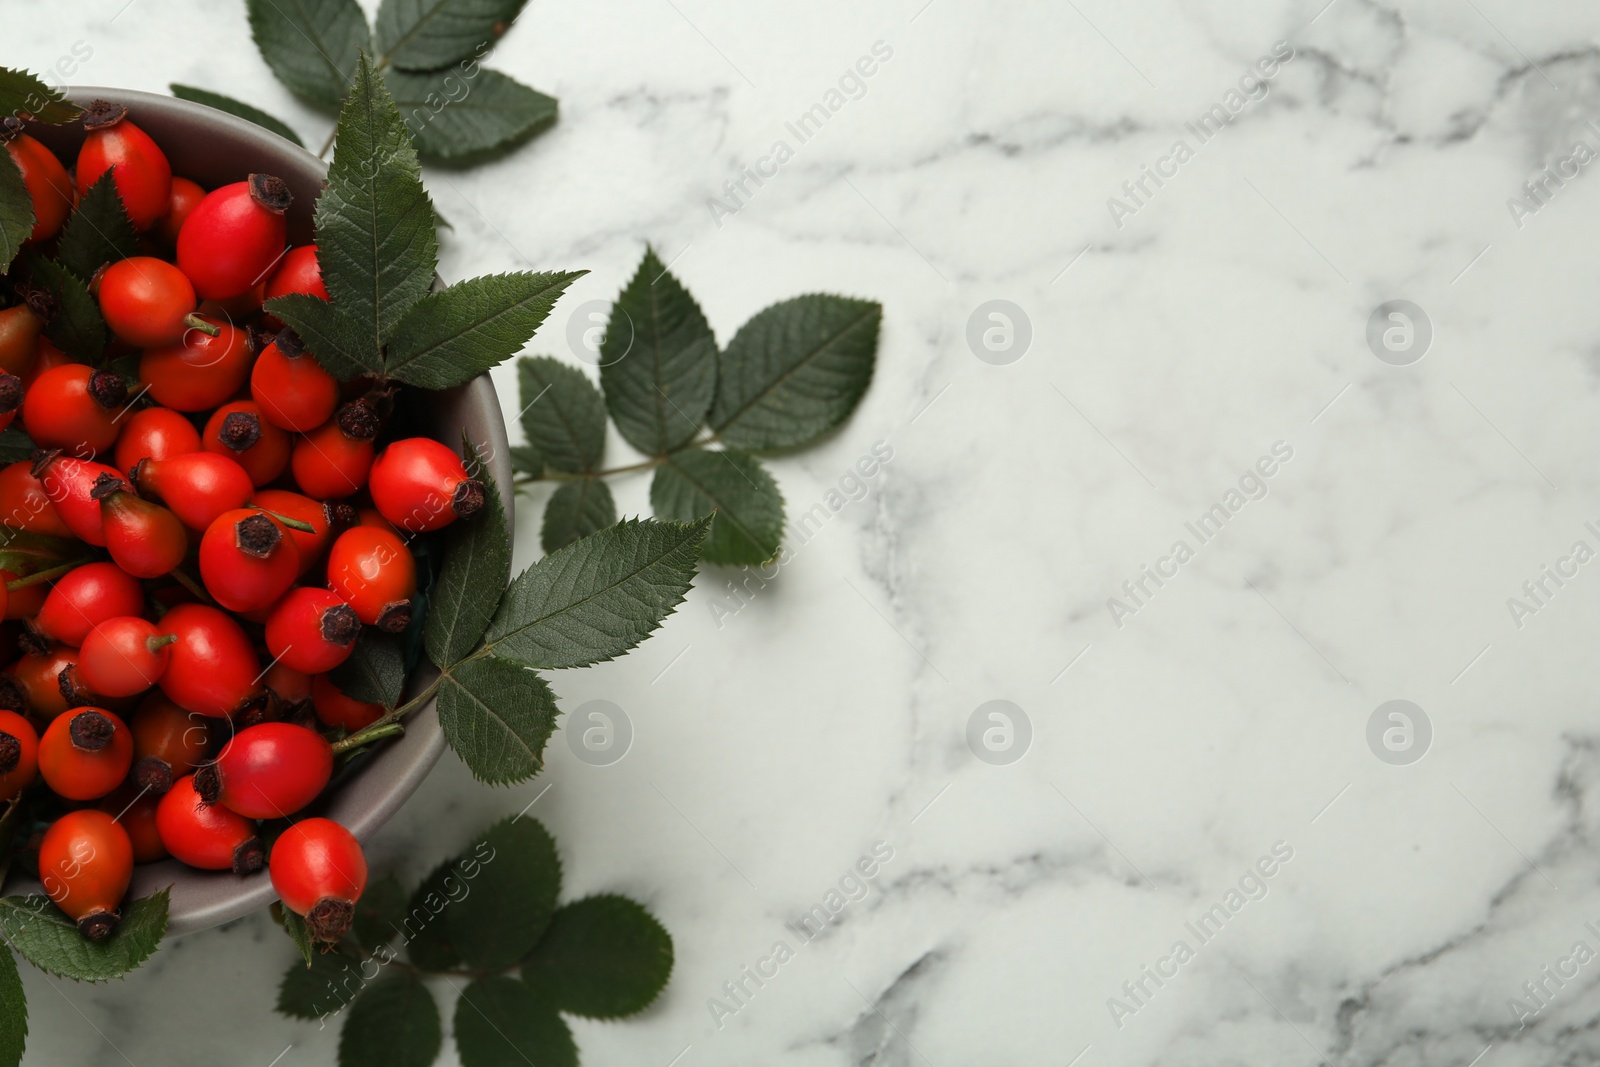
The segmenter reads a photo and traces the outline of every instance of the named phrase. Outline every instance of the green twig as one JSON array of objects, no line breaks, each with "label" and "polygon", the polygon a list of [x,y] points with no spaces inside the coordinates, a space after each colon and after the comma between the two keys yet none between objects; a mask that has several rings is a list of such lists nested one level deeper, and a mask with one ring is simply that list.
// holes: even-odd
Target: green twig
[{"label": "green twig", "polygon": [[380,720],[371,725],[332,744],[332,749],[335,754],[341,754],[388,737],[403,734],[405,728],[400,722]]},{"label": "green twig", "polygon": [[24,577],[13,580],[6,583],[7,592],[14,592],[61,576],[78,567],[95,561],[94,557],[85,557],[30,574]]}]

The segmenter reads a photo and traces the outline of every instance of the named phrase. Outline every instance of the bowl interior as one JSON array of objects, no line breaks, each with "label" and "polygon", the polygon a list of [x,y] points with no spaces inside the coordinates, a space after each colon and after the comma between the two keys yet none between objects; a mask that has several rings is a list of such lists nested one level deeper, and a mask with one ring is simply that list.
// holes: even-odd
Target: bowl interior
[{"label": "bowl interior", "polygon": [[[208,189],[245,179],[251,173],[272,173],[287,182],[295,200],[288,213],[289,238],[294,245],[313,241],[313,206],[325,179],[326,165],[306,150],[249,122],[199,104],[137,91],[85,86],[68,94],[79,106],[102,98],[128,107],[128,117],[155,140],[169,157],[174,174],[192,179]],[[417,788],[443,750],[444,742],[432,704],[409,718],[406,733],[368,756],[364,765],[320,802],[320,813],[337,820],[363,840],[381,826]],[[184,933],[212,927],[262,907],[276,899],[265,871],[242,878],[227,872],[201,872],[170,860],[137,866],[129,897],[143,897],[164,887],[171,887],[170,933]],[[426,423],[391,425],[401,435],[429,435],[453,444],[465,433],[487,454],[489,472],[499,487],[510,529],[512,492],[508,445],[500,406],[487,374],[464,386],[438,395],[425,407],[430,414]],[[70,167],[85,136],[80,125],[42,126],[28,130]],[[4,887],[7,893],[41,893],[39,883],[14,876]],[[411,679],[412,687],[427,683],[424,677]]]}]

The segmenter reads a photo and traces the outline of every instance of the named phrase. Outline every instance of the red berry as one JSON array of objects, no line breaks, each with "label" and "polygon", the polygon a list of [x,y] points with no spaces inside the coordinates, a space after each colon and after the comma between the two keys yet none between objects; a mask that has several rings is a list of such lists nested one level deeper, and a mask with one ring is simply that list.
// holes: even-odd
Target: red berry
[{"label": "red berry", "polygon": [[342,533],[329,551],[328,583],[333,592],[354,609],[361,622],[389,632],[401,632],[409,625],[417,583],[415,563],[408,547],[395,533],[374,527],[358,526]]},{"label": "red berry", "polygon": [[204,299],[225,299],[243,294],[269,277],[285,250],[287,229],[284,214],[293,199],[284,181],[270,175],[252,174],[248,181],[222,186],[206,196],[185,221],[177,240],[177,263]]},{"label": "red berry", "polygon": [[322,943],[336,942],[347,932],[354,918],[354,905],[366,888],[367,864],[359,843],[347,829],[324,817],[301,820],[283,832],[273,844],[269,867],[272,884],[287,909],[305,918],[312,937]]},{"label": "red berry", "polygon": [[90,544],[104,547],[105,539],[100,504],[95,494],[97,485],[102,496],[108,491],[106,476],[127,485],[122,473],[106,465],[53,452],[41,453],[32,465],[32,473],[39,481],[61,520],[76,537]]},{"label": "red berry", "polygon": [[67,354],[43,336],[36,341],[34,360],[26,370],[15,372],[21,374],[25,389],[31,386],[39,375],[52,368],[74,362]]},{"label": "red berry", "polygon": [[109,813],[94,809],[84,809],[63,814],[45,832],[39,851],[39,876],[47,895],[63,912],[76,921],[81,937],[96,942],[109,937],[119,920],[118,907],[132,879],[133,849],[128,834]]},{"label": "red berry", "polygon": [[274,481],[288,466],[293,439],[289,433],[263,418],[260,407],[253,401],[237,401],[217,408],[208,421],[202,434],[202,445],[206,451],[227,456],[240,464],[249,474],[254,485],[261,486]]},{"label": "red berry", "polygon": [[41,652],[28,652],[9,667],[0,679],[0,707],[28,716],[37,723],[47,723],[71,707],[63,693],[62,674],[73,666],[76,650],[63,645],[53,645]]},{"label": "red berry", "polygon": [[315,429],[331,416],[338,402],[339,384],[304,347],[298,335],[286,328],[262,350],[251,373],[251,394],[267,420],[285,430],[303,432]]},{"label": "red berry", "polygon": [[118,468],[130,474],[135,463],[142,459],[167,459],[177,455],[200,451],[200,435],[192,422],[182,414],[164,407],[149,407],[137,411],[123,419],[124,425],[115,450],[115,463]]},{"label": "red berry", "polygon": [[94,456],[111,449],[120,431],[120,418],[128,398],[127,383],[115,372],[94,369],[80,364],[69,364],[46,371],[28,388],[22,411],[24,425],[32,439],[42,448],[59,448],[78,456]]},{"label": "red berry", "polygon": [[311,679],[311,691],[316,717],[327,727],[353,733],[373,724],[386,712],[384,705],[359,701],[345,694],[324,674],[320,674]]},{"label": "red berry", "polygon": [[302,574],[320,561],[334,537],[356,524],[356,512],[348,505],[336,502],[314,500],[301,494],[285,490],[263,489],[255,492],[249,503],[270,512],[313,526],[314,533],[289,528],[287,532],[295,544],[300,558]]},{"label": "red berry", "polygon": [[230,870],[241,875],[260,870],[265,862],[264,848],[252,821],[224,807],[205,803],[195,789],[193,776],[186,776],[176,781],[160,801],[157,813],[157,827],[162,842],[171,855],[187,865],[205,870]]},{"label": "red berry", "polygon": [[292,669],[309,674],[317,674],[334,669],[346,660],[353,650],[361,625],[353,609],[328,590],[302,586],[292,590],[275,605],[266,622],[266,641],[269,654]]},{"label": "red berry", "polygon": [[369,486],[375,505],[384,518],[399,527],[414,532],[432,531],[476,513],[484,504],[485,492],[482,482],[469,477],[461,460],[452,449],[440,442],[427,438],[416,437],[393,442],[378,455],[371,468]]},{"label": "red berry", "polygon": [[156,403],[183,412],[205,411],[222,404],[237,393],[250,373],[251,353],[247,333],[227,323],[196,315],[182,337],[171,344],[146,349],[140,358],[139,377]]},{"label": "red berry", "polygon": [[27,375],[38,355],[44,320],[26,303],[20,303],[0,311],[0,370],[19,375]]},{"label": "red berry", "polygon": [[130,780],[96,803],[96,808],[112,816],[129,835],[134,863],[147,863],[166,858],[168,853],[160,838],[156,821],[160,796],[156,793],[145,791]]},{"label": "red berry", "polygon": [[158,233],[168,246],[175,246],[182,226],[194,209],[206,195],[205,188],[186,178],[174,176],[171,183],[167,209],[158,223]]},{"label": "red berry", "polygon": [[266,284],[265,297],[269,299],[295,293],[309,294],[328,301],[331,297],[323,282],[317,255],[317,246],[313,244],[294,247],[288,250]]},{"label": "red berry", "polygon": [[90,630],[81,647],[77,662],[78,678],[93,692],[112,698],[131,696],[144,692],[158,682],[167,669],[175,636],[161,631],[155,624],[137,616],[122,616],[103,621]]},{"label": "red berry", "polygon": [[200,604],[179,604],[161,618],[162,629],[179,637],[172,647],[168,668],[159,683],[163,692],[182,709],[211,717],[224,717],[249,704],[262,693],[260,663],[250,641],[240,625],[222,611]]},{"label": "red berry", "polygon": [[207,529],[200,543],[199,564],[202,582],[220,605],[234,612],[248,612],[267,607],[284,595],[301,572],[298,552],[284,527],[259,509],[243,508],[223,513]]},{"label": "red berry", "polygon": [[78,566],[57,580],[33,622],[33,629],[46,638],[78,647],[92,628],[105,620],[121,616],[138,615],[144,610],[144,595],[138,580],[113,563],[97,562]]},{"label": "red berry", "polygon": [[292,472],[296,483],[306,495],[320,500],[345,498],[365,488],[375,452],[373,441],[378,429],[377,422],[363,402],[355,401],[343,406],[332,419],[295,441],[292,459]]},{"label": "red berry", "polygon": [[116,564],[129,574],[139,578],[156,578],[168,574],[182,562],[187,550],[188,540],[183,524],[173,512],[116,486],[101,499],[102,516],[107,548]]},{"label": "red berry", "polygon": [[33,782],[37,774],[38,735],[33,726],[18,712],[0,709],[0,802],[9,802]]},{"label": "red berry", "polygon": [[[6,150],[20,171],[32,204],[35,222],[29,238],[35,242],[47,240],[60,231],[73,207],[74,197],[72,182],[63,166],[51,151],[31,136],[18,132],[6,142]],[[13,126],[11,119],[0,126],[0,140],[5,140],[13,130],[20,130],[20,122]]]},{"label": "red berry", "polygon": [[223,748],[214,761],[196,770],[195,787],[206,803],[217,803],[249,818],[283,818],[294,814],[315,800],[332,776],[333,748],[319,733],[306,727],[284,722],[265,722],[239,731]]},{"label": "red berry", "polygon": [[163,260],[154,257],[136,256],[113,263],[101,272],[97,285],[98,302],[106,324],[119,339],[138,347],[157,347],[178,342],[190,327],[189,317],[196,307],[196,295],[190,282],[178,268]]},{"label": "red berry", "polygon": [[39,771],[47,785],[59,795],[70,800],[94,800],[117,788],[128,772],[132,762],[132,736],[121,720],[109,711],[93,707],[77,707],[54,718],[40,739],[38,750]]},{"label": "red berry", "polygon": [[170,788],[175,778],[188,773],[205,759],[209,742],[208,719],[179,707],[157,690],[146,695],[128,720],[134,743],[134,760],[131,779],[142,788],[158,794]]},{"label": "red berry", "polygon": [[149,459],[138,464],[130,474],[139,489],[158,496],[189,529],[204,531],[222,513],[242,506],[250,500],[254,487],[247,471],[232,458],[209,452],[191,452],[163,459]]},{"label": "red berry", "polygon": [[76,176],[80,196],[86,193],[107,169],[112,169],[117,191],[135,229],[142,231],[153,227],[168,210],[172,177],[170,165],[164,153],[146,133],[126,119],[127,109],[98,100],[92,102],[84,114],[84,128],[89,131],[77,157]]},{"label": "red berry", "polygon": [[61,519],[46,493],[42,482],[32,474],[32,464],[27,461],[18,461],[0,469],[0,523],[21,530],[58,537],[72,537],[72,532]]}]

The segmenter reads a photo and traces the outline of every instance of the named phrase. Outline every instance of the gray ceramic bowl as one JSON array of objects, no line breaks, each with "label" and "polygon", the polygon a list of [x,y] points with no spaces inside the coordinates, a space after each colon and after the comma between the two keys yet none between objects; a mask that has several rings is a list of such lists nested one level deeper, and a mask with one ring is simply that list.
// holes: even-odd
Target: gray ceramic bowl
[{"label": "gray ceramic bowl", "polygon": [[[129,117],[163,147],[176,173],[210,188],[245,179],[252,172],[275,174],[287,182],[295,199],[289,213],[289,237],[294,245],[312,242],[312,209],[323,183],[327,165],[305,150],[247,121],[198,104],[138,91],[88,87],[68,93],[79,106],[102,98],[128,107]],[[417,788],[445,748],[433,704],[410,717],[404,737],[387,742],[329,796],[325,813],[364,839],[376,831]],[[263,907],[276,899],[266,872],[242,878],[229,873],[200,872],[169,860],[137,867],[130,895],[135,898],[171,886],[170,933],[185,933],[212,927]],[[405,428],[449,442],[459,441],[462,431],[488,446],[490,473],[500,488],[510,528],[512,492],[507,438],[498,398],[487,374],[463,387],[438,396],[430,424]],[[79,125],[40,127],[29,130],[70,166],[84,135]],[[4,887],[8,893],[41,892],[39,885],[15,878]]]}]

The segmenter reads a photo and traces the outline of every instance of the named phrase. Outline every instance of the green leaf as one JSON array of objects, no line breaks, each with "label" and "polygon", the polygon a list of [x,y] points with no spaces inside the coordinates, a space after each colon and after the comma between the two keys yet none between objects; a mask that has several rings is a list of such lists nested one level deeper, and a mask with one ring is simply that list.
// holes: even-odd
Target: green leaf
[{"label": "green leaf", "polygon": [[299,146],[304,147],[303,142],[294,130],[285,123],[269,114],[251,105],[225,95],[196,87],[173,83],[168,86],[175,97],[197,103],[237,116],[273,132]]},{"label": "green leaf", "polygon": [[666,985],[674,963],[672,938],[657,920],[639,904],[622,896],[601,894],[567,904],[556,911],[542,940],[524,962],[521,975],[538,997],[560,1010],[592,1018],[610,1019],[633,1014],[646,1008]]},{"label": "green leaf", "polygon": [[463,164],[524,142],[557,122],[558,101],[497,71],[479,67],[472,76],[453,70],[417,74],[390,69],[384,74],[421,152],[426,158]]},{"label": "green leaf", "polygon": [[376,375],[382,372],[382,353],[362,331],[362,325],[331,303],[319,297],[308,294],[289,294],[266,301],[265,309],[296,330],[308,350],[329,373],[343,381],[366,375]]},{"label": "green leaf", "polygon": [[32,964],[52,975],[83,981],[104,981],[122,976],[141,965],[155,952],[167,927],[168,891],[164,889],[150,896],[126,904],[121,921],[110,937],[97,943],[86,940],[78,933],[76,925],[42,896],[0,898],[0,936]]},{"label": "green leaf", "polygon": [[82,114],[82,108],[66,100],[61,90],[51,87],[35,75],[25,70],[0,67],[0,114],[21,116],[25,115],[43,123],[57,125],[73,121]]},{"label": "green leaf", "polygon": [[784,513],[783,499],[775,481],[754,456],[730,449],[718,452],[688,450],[672,454],[655,472],[650,492],[651,506],[658,517],[686,522],[716,512],[703,548],[704,559],[721,564],[761,564],[775,557],[781,542]]},{"label": "green leaf", "polygon": [[552,495],[545,510],[541,534],[541,543],[545,553],[551,553],[614,524],[618,519],[612,494],[605,482],[597,478],[583,478],[562,484]]},{"label": "green leaf", "polygon": [[499,38],[519,15],[527,0],[384,0],[378,12],[376,26],[378,48],[392,66],[404,70],[436,70],[483,53],[485,47]]},{"label": "green leaf", "polygon": [[36,221],[31,198],[19,168],[8,152],[0,152],[4,157],[0,162],[0,273],[8,271],[23,245],[30,237]]},{"label": "green leaf", "polygon": [[429,1067],[439,1055],[442,1045],[442,1022],[437,1004],[432,994],[415,975],[397,971],[366,986],[351,1006],[340,1036],[339,1067]]},{"label": "green leaf", "polygon": [[318,954],[313,944],[309,930],[303,918],[283,907],[280,902],[273,905],[275,909],[274,916],[280,921],[291,940],[302,955],[307,967],[313,966],[313,957]]},{"label": "green leaf", "polygon": [[738,331],[719,358],[718,393],[709,421],[725,444],[755,452],[802,446],[843,423],[855,409],[870,383],[874,367],[882,310],[878,303],[814,293],[782,302],[759,312]]},{"label": "green leaf", "polygon": [[486,631],[510,576],[510,542],[498,487],[485,470],[482,456],[469,440],[466,444],[469,469],[482,480],[487,495],[482,509],[472,518],[454,523],[446,536],[445,562],[432,590],[430,607],[424,626],[425,648],[431,660],[443,669],[471,654]]},{"label": "green leaf", "polygon": [[470,279],[423,297],[401,318],[388,352],[387,373],[392,377],[423,388],[437,390],[459,386],[516,354],[532,337],[569,284],[587,271],[490,275]]},{"label": "green leaf", "polygon": [[102,266],[139,254],[139,240],[115,186],[113,172],[108,170],[89,188],[67,220],[60,239],[57,260],[81,279],[87,282]]},{"label": "green leaf", "polygon": [[687,524],[628,519],[549,555],[531,565],[511,585],[487,634],[496,654],[532,667],[555,668],[578,667],[615,658],[642,642],[682,602],[694,578],[697,556],[710,519]]},{"label": "green leaf", "polygon": [[537,446],[530,444],[510,446],[509,454],[513,470],[517,473],[530,475],[535,479],[543,478],[545,461]]},{"label": "green leaf", "polygon": [[329,680],[341,691],[353,699],[392,708],[398,704],[406,679],[403,645],[399,636],[387,634],[370,627],[363,627],[351,655],[330,673]]},{"label": "green leaf", "polygon": [[276,1011],[292,1018],[317,1019],[342,1011],[361,990],[363,983],[360,965],[354,960],[337,952],[315,952],[308,965],[297,960],[291,964],[280,981]]},{"label": "green leaf", "polygon": [[292,91],[309,101],[337,109],[356,71],[360,54],[371,47],[371,35],[364,15],[355,0],[248,0],[249,21],[256,45],[278,79]]},{"label": "green leaf", "polygon": [[334,158],[328,173],[329,183],[317,202],[315,221],[319,266],[335,307],[359,326],[363,347],[377,359],[403,314],[428,293],[434,280],[438,245],[432,204],[422,184],[416,154],[390,93],[363,54],[348,99],[340,114]]},{"label": "green leaf", "polygon": [[31,256],[29,269],[35,283],[56,297],[58,307],[55,315],[45,328],[45,335],[74,359],[86,362],[98,362],[104,352],[107,341],[107,331],[97,303],[82,280],[57,262]]},{"label": "green leaf", "polygon": [[500,821],[483,834],[458,861],[458,868],[471,858],[479,864],[470,883],[472,891],[445,911],[452,943],[469,966],[482,971],[500,971],[512,966],[536,946],[550,922],[561,887],[561,866],[554,839],[537,819],[517,815]]},{"label": "green leaf", "polygon": [[606,438],[606,412],[604,399],[591,381],[579,370],[550,357],[527,357],[518,361],[521,402],[523,406],[521,420],[527,439],[540,450],[546,463],[558,470],[573,472],[592,471],[599,467],[603,458]]},{"label": "green leaf", "polygon": [[471,885],[456,868],[456,860],[451,860],[439,865],[414,891],[401,924],[403,937],[408,956],[413,964],[427,971],[443,971],[458,967],[462,959],[451,943],[444,913],[466,894],[471,892]]},{"label": "green leaf", "polygon": [[647,249],[637,272],[617,300],[601,346],[601,381],[607,403],[621,435],[639,451],[660,456],[682,445],[696,433],[712,404],[717,382],[717,346],[710,327],[695,300],[661,262],[652,249]]},{"label": "green leaf", "polygon": [[28,1030],[26,995],[15,960],[10,951],[0,950],[0,990],[0,1067],[15,1067],[20,1063],[25,1047]]},{"label": "green leaf", "polygon": [[438,716],[447,741],[479,780],[495,785],[521,782],[536,775],[543,767],[542,752],[555,726],[558,708],[546,682],[534,672],[506,659],[486,657],[466,661],[452,668],[444,677],[438,696]]},{"label": "green leaf", "polygon": [[407,896],[395,876],[390,874],[370,883],[356,904],[354,927],[357,938],[369,950],[374,950],[387,943],[401,932],[401,926],[406,914]]},{"label": "green leaf", "polygon": [[462,1067],[577,1067],[579,1054],[568,1027],[554,1009],[539,1002],[521,979],[502,976],[476,980],[466,987],[457,1003],[454,1016],[455,1039]]}]

